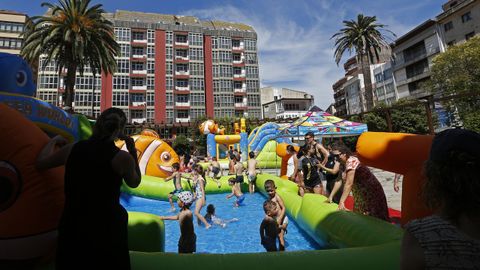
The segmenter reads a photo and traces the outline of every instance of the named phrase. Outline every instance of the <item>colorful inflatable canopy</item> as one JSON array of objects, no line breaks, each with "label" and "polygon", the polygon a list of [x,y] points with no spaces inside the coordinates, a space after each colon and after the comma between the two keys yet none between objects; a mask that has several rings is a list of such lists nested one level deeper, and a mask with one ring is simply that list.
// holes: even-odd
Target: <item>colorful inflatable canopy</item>
[{"label": "colorful inflatable canopy", "polygon": [[318,136],[329,136],[334,137],[358,135],[362,134],[364,132],[368,131],[367,125],[362,123],[358,123],[345,120],[332,115],[322,110],[316,106],[313,106],[306,114],[287,126],[280,128],[281,136],[303,136],[308,132],[312,132]]}]

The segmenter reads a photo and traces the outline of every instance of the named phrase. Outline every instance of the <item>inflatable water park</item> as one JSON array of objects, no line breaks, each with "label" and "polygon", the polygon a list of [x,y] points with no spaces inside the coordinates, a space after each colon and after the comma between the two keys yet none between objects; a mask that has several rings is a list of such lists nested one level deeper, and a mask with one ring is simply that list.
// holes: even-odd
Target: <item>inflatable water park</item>
[{"label": "inflatable water park", "polygon": [[[0,53],[0,131],[0,185],[1,189],[0,206],[0,262],[7,262],[14,267],[32,261],[36,269],[54,269],[53,256],[56,244],[58,222],[64,206],[63,181],[64,167],[44,171],[35,170],[36,157],[52,136],[61,135],[73,142],[88,138],[91,134],[91,123],[82,115],[71,114],[34,97],[35,91],[30,68],[20,57]],[[404,232],[401,226],[349,211],[337,211],[337,204],[325,204],[326,197],[314,194],[298,195],[298,185],[279,176],[261,173],[257,177],[256,190],[267,198],[264,183],[268,180],[273,180],[285,204],[287,215],[314,244],[324,248],[317,250],[302,250],[282,252],[212,253],[179,254],[166,251],[165,243],[170,237],[165,224],[157,215],[140,211],[129,211],[129,246],[132,269],[152,269],[185,267],[207,269],[294,269],[300,266],[305,268],[360,269],[399,269],[400,243]],[[283,128],[275,123],[266,123],[247,134],[243,119],[237,124],[237,134],[227,134],[212,120],[207,121],[199,127],[206,136],[208,154],[226,165],[227,152],[231,146],[241,151],[243,160],[247,160],[247,152],[255,151],[259,163],[266,168],[284,168],[289,157],[285,150],[286,146],[293,144],[291,138],[295,136],[303,136],[307,130],[316,130],[318,135],[328,136],[335,132],[339,135],[358,134],[357,155],[365,165],[404,175],[402,201],[401,224],[429,214],[418,195],[423,182],[421,171],[423,163],[427,158],[433,136],[392,133],[368,132],[363,124],[349,122],[326,114],[328,120],[317,120],[322,115],[312,113]],[[142,198],[158,201],[166,201],[173,185],[165,180],[172,172],[172,164],[179,161],[177,153],[156,134],[147,130],[133,136],[138,154],[138,160],[142,174],[141,184],[133,189],[123,185],[122,191],[126,198]],[[213,181],[206,181],[205,194],[227,194],[231,192],[228,182],[229,176],[221,176],[220,187]],[[187,181],[181,181],[185,190],[191,189]],[[241,211],[231,207],[232,211],[241,218]],[[120,149],[126,149],[122,141],[116,143]],[[241,236],[243,229],[238,225],[237,232]],[[245,183],[241,190],[249,190]],[[85,187],[85,194],[93,187]]]}]

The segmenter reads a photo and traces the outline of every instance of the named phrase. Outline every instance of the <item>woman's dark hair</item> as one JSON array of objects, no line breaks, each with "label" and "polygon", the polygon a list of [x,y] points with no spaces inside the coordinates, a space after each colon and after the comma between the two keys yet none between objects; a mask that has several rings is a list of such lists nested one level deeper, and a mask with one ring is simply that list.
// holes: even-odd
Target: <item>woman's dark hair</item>
[{"label": "woman's dark hair", "polygon": [[336,142],[331,145],[332,151],[338,151],[343,154],[346,154],[349,158],[352,154],[352,151],[347,146],[342,143]]},{"label": "woman's dark hair", "polygon": [[480,166],[480,162],[478,158],[464,151],[450,151],[445,159],[441,161],[432,159],[432,157],[425,162],[424,173],[427,179],[425,183],[422,195],[427,206],[433,209],[440,207],[444,209],[449,218],[456,219],[461,213],[472,214],[480,214],[480,180],[480,176],[477,171]]},{"label": "woman's dark hair", "polygon": [[291,152],[296,152],[294,146],[292,145],[288,145],[286,149]]},{"label": "woman's dark hair", "polygon": [[125,113],[121,109],[112,107],[102,112],[98,118],[93,128],[92,139],[105,139],[111,137],[115,132],[119,130],[123,130],[127,120]]}]

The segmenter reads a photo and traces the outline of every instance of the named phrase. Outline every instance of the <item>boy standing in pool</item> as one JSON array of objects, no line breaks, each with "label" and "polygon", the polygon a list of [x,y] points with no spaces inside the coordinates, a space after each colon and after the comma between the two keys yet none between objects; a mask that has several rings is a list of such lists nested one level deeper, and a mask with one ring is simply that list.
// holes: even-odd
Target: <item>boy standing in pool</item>
[{"label": "boy standing in pool", "polygon": [[235,164],[234,167],[235,175],[235,180],[236,184],[235,184],[240,190],[240,184],[244,182],[244,174],[243,176],[244,168],[242,162],[240,162],[240,155],[238,154],[236,154],[233,159]]},{"label": "boy standing in pool", "polygon": [[267,180],[264,185],[264,187],[268,195],[270,200],[276,203],[278,209],[276,217],[277,223],[282,225],[279,231],[279,244],[280,242],[279,248],[280,252],[285,250],[285,242],[284,237],[288,223],[288,218],[285,213],[286,213],[286,209],[283,201],[279,194],[276,193],[276,189],[275,182],[272,180]]},{"label": "boy standing in pool", "polygon": [[173,171],[172,175],[166,178],[165,182],[169,181],[173,179],[174,183],[174,190],[168,194],[168,199],[171,207],[170,212],[174,212],[176,210],[174,205],[173,202],[173,196],[177,196],[179,193],[183,191],[183,189],[181,183],[181,174],[179,171],[180,167],[180,163],[175,163],[172,165]]},{"label": "boy standing in pool", "polygon": [[189,208],[193,202],[193,194],[189,191],[182,191],[177,195],[178,199],[177,203],[181,210],[179,214],[175,216],[160,216],[160,219],[165,220],[178,220],[179,222],[181,235],[180,236],[178,244],[178,253],[191,253],[196,252],[196,235],[194,231],[193,220],[193,214]]},{"label": "boy standing in pool", "polygon": [[248,164],[248,168],[247,172],[249,185],[249,191],[251,194],[255,192],[255,184],[257,173],[256,169],[257,169],[258,162],[255,158],[255,154],[252,150],[249,154],[249,158],[250,158],[247,163]]},{"label": "boy standing in pool", "polygon": [[245,197],[245,196],[242,192],[240,186],[235,180],[233,177],[228,180],[229,185],[232,186],[232,193],[226,196],[227,199],[229,199],[234,196],[238,197],[234,204],[235,207],[239,207],[242,202],[244,201]]},{"label": "boy standing in pool", "polygon": [[270,200],[264,201],[263,207],[266,214],[260,226],[260,231],[261,243],[267,252],[279,251],[276,244],[279,233],[279,226],[275,217],[278,215],[277,204]]}]

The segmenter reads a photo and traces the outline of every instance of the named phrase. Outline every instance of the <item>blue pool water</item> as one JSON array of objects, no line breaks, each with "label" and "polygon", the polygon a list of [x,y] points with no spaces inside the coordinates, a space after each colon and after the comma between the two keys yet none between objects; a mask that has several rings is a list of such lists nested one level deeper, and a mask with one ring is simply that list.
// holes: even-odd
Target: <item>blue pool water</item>
[{"label": "blue pool water", "polygon": [[[207,195],[207,204],[215,204],[216,212],[217,217],[224,219],[238,218],[239,221],[230,223],[224,228],[217,226],[213,226],[207,230],[203,226],[199,226],[195,217],[194,218],[195,233],[197,234],[197,253],[245,253],[266,252],[260,243],[259,228],[264,216],[263,205],[265,197],[257,192],[253,194],[245,194],[244,205],[237,208],[233,206],[234,198],[227,200],[225,194],[215,194]],[[164,216],[173,215],[167,211],[171,208],[168,202],[148,199],[122,194],[121,203],[128,211],[132,211],[145,212]],[[288,227],[288,232],[285,238],[287,251],[304,250],[312,250],[321,249],[307,234],[306,235],[291,218]],[[171,221],[167,220],[165,223],[165,232],[166,236],[165,247],[165,252],[177,252],[178,248],[177,244],[180,235],[178,221]],[[206,205],[201,210],[202,215],[206,215]],[[194,210],[194,205],[192,205],[192,213]],[[176,207],[178,211],[178,205]]]}]

